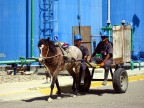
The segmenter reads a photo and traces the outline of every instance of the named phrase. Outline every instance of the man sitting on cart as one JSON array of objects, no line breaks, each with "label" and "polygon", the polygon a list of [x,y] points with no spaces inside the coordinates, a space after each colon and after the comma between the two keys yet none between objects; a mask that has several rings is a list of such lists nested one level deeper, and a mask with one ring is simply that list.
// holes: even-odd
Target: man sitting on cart
[{"label": "man sitting on cart", "polygon": [[[91,56],[91,59],[90,59],[92,63],[95,63],[100,65],[100,67],[103,67],[105,71],[104,76],[104,80],[102,84],[102,85],[106,85],[107,84],[107,80],[109,72],[110,66],[112,64],[112,60],[113,50],[112,44],[108,39],[108,33],[106,31],[102,31],[101,34],[101,40],[98,44],[96,48],[95,47],[94,51]],[[96,56],[96,54],[100,54],[102,56]]]},{"label": "man sitting on cart", "polygon": [[74,45],[78,47],[81,51],[83,56],[82,59],[83,59],[87,60],[89,55],[90,55],[90,54],[87,47],[82,44],[82,36],[80,35],[75,35],[74,38]]}]

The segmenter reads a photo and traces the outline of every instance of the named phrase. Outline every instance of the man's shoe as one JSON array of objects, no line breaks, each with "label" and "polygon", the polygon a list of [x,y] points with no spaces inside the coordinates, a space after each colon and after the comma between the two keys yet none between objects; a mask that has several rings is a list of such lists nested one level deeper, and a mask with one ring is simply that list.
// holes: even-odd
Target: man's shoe
[{"label": "man's shoe", "polygon": [[102,85],[105,85],[103,86],[107,85],[107,81],[103,81]]}]

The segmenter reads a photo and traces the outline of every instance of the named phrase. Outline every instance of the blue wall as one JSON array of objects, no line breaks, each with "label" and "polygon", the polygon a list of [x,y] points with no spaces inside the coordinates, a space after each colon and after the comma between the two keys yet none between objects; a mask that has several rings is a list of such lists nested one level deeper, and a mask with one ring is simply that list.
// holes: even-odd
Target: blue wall
[{"label": "blue wall", "polygon": [[[144,38],[143,30],[144,20],[143,21],[144,15],[144,6],[143,8],[144,1],[142,0],[111,0],[111,24],[114,25],[119,25],[121,24],[121,20],[123,19],[127,22],[125,23],[130,23],[132,24],[133,32],[133,39],[132,37],[133,41],[133,46],[132,46],[134,54],[136,54],[136,55],[140,52],[144,52],[144,46],[143,42]],[[102,13],[103,17],[103,26],[106,26],[107,14],[107,2],[104,2],[106,0],[103,0],[103,15]]]},{"label": "blue wall", "polygon": [[[27,57],[25,58],[30,57],[31,33],[31,0],[0,0],[0,60],[10,60],[19,59],[20,56]],[[111,24],[114,25],[120,25],[121,20],[125,18],[126,22],[132,23],[133,27],[133,51],[136,52],[140,52],[138,51],[144,52],[144,46],[142,42],[144,40],[144,36],[143,31],[144,20],[142,20],[144,17],[144,11],[143,13],[144,7],[143,8],[144,1],[142,0],[111,0]],[[78,26],[78,22],[77,18],[78,12],[78,0],[56,0],[54,6],[55,4],[55,11],[54,15],[58,21],[58,23],[55,23],[56,29],[55,27],[54,35],[58,35],[58,41],[68,42],[71,46],[72,42],[72,26]],[[107,16],[107,0],[80,0],[80,4],[81,26],[91,26],[91,28],[92,42],[95,38],[98,43],[99,40],[99,35],[100,29],[102,26],[106,26]],[[34,56],[37,57],[39,56],[39,52],[37,47],[37,43],[41,37],[39,27],[40,23],[43,23],[40,16],[40,11],[39,7],[40,1],[44,1],[42,0],[34,0],[34,52]]]},{"label": "blue wall", "polygon": [[20,56],[25,56],[26,50],[26,43],[27,45],[26,39],[27,35],[26,37],[26,1],[24,0],[0,0],[0,57],[1,55],[0,60],[3,60],[16,59]]},{"label": "blue wall", "polygon": [[[65,41],[69,43],[70,44],[72,44],[72,26],[78,26],[78,22],[77,18],[78,12],[78,0],[59,0],[59,19],[58,17],[59,23],[58,21],[59,39],[61,41]],[[81,26],[91,26],[91,34],[98,34],[99,30],[101,26],[101,12],[102,8],[101,6],[102,2],[101,1],[91,0],[81,0],[80,4],[81,4],[79,8],[80,8],[81,22]]]},{"label": "blue wall", "polygon": [[[0,0],[0,60],[12,60],[19,59],[20,56],[26,57],[26,58],[30,57],[31,34],[31,0]],[[55,10],[55,16],[57,17],[58,23],[56,24],[57,28],[58,41],[68,42],[71,46],[72,42],[72,26],[78,26],[78,22],[77,18],[78,12],[78,0],[56,0],[54,5],[56,6],[57,4],[57,10]],[[91,26],[91,34],[98,34],[102,23],[101,13],[102,7],[102,1],[100,0],[99,1],[93,0],[80,0],[80,4],[81,22],[81,26]],[[34,56],[37,57],[39,56],[39,52],[37,46],[37,44],[40,38],[41,38],[40,33],[39,27],[40,23],[43,23],[40,16],[40,11],[39,7],[40,3],[40,0],[34,0],[34,52]]]}]

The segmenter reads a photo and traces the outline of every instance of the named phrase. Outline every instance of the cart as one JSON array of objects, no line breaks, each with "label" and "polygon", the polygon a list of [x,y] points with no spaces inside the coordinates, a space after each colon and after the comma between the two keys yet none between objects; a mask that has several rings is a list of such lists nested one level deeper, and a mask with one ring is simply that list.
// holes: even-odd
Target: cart
[{"label": "cart", "polygon": [[[108,81],[112,81],[112,84],[115,92],[118,93],[125,93],[128,87],[128,75],[126,70],[122,66],[122,64],[126,63],[130,63],[131,59],[131,26],[127,25],[128,26],[121,25],[123,26],[113,26],[113,32],[112,36],[113,44],[113,65],[110,66],[110,71],[112,78],[113,79],[108,79]],[[82,63],[82,65],[80,70],[80,74],[79,91],[82,92],[87,92],[89,89],[92,81],[104,81],[104,79],[94,79],[93,76],[95,73],[94,72],[97,67],[93,66],[88,62],[83,60]],[[89,68],[92,68],[92,72],[90,72]],[[113,70],[112,68],[113,66]]]},{"label": "cart", "polygon": [[[116,65],[111,65],[110,68],[110,72],[112,79],[108,79],[108,81],[112,81],[113,87],[115,92],[118,93],[125,93],[128,87],[128,75],[126,70],[119,65],[118,64]],[[89,89],[92,81],[104,81],[104,79],[94,79],[93,76],[95,73],[96,75],[95,70],[98,67],[93,67],[90,63],[83,61],[84,62],[86,63],[84,64],[88,64],[89,66],[86,65],[86,67],[84,71],[83,70],[84,63],[83,64],[81,67],[80,72],[80,77],[81,75],[80,79],[81,77],[79,84],[79,91],[82,92],[87,92]],[[84,81],[83,79],[84,82],[82,84],[82,80],[84,77]],[[112,66],[113,67],[115,68],[113,72]],[[89,68],[92,68],[92,71],[89,70]]]}]

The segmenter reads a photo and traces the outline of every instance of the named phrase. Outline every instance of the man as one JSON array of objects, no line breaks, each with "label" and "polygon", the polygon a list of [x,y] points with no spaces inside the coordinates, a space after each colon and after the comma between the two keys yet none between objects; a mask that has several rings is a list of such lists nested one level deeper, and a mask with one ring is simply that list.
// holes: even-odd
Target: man
[{"label": "man", "polygon": [[[87,47],[82,44],[82,36],[78,35],[75,35],[74,38],[74,45],[80,49],[82,53],[82,59],[88,60],[88,57],[90,54]],[[83,84],[84,84],[85,73],[87,66],[86,68],[86,63],[84,62],[82,62],[81,71],[82,69],[81,79],[80,83]]]},{"label": "man", "polygon": [[[110,66],[112,64],[112,60],[113,50],[112,44],[108,39],[108,33],[105,31],[101,33],[101,39],[102,39],[98,44],[93,53],[91,57],[91,62],[95,63],[100,65],[100,67],[103,67],[105,71],[104,76],[104,83],[103,81],[102,85],[106,85],[107,84],[107,80],[109,72]],[[96,57],[96,54],[101,54],[101,57]]]},{"label": "man", "polygon": [[82,36],[78,35],[75,35],[74,38],[74,45],[78,47],[81,51],[83,56],[82,59],[83,59],[87,60],[89,55],[90,55],[90,54],[87,47],[83,45],[82,44]]}]

